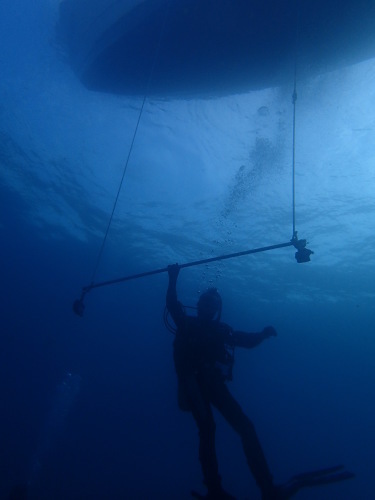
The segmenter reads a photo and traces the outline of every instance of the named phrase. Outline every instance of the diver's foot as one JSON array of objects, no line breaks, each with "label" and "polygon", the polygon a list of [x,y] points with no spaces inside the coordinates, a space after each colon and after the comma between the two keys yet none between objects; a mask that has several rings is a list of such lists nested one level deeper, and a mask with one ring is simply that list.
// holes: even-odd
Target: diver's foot
[{"label": "diver's foot", "polygon": [[222,489],[212,493],[209,492],[206,497],[206,499],[215,500],[235,500],[235,497],[230,494],[224,490]]},{"label": "diver's foot", "polygon": [[281,485],[279,486],[273,486],[265,492],[262,492],[262,500],[288,500],[290,497],[289,491],[286,489]]},{"label": "diver's foot", "polygon": [[192,496],[199,499],[218,500],[236,500],[234,496],[230,494],[221,488],[220,489],[213,491],[209,491],[206,495],[202,495],[199,493],[195,491],[191,492]]}]

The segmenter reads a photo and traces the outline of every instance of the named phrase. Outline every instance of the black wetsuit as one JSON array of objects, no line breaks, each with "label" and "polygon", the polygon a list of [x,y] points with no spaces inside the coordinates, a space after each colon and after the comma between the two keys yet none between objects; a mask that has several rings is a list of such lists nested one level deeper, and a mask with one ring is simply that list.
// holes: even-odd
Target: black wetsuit
[{"label": "black wetsuit", "polygon": [[166,303],[177,328],[174,344],[174,358],[179,390],[179,404],[182,409],[191,411],[199,430],[199,456],[206,485],[210,496],[220,498],[215,492],[221,492],[221,487],[215,448],[215,425],[211,405],[215,406],[241,438],[248,465],[265,498],[273,487],[271,474],[253,425],[229,391],[226,384],[226,378],[221,369],[222,365],[227,366],[231,362],[226,346],[254,347],[264,340],[262,333],[252,334],[233,331],[229,325],[213,320],[203,323],[200,318],[187,315],[181,303],[177,301],[176,284],[170,280]]}]

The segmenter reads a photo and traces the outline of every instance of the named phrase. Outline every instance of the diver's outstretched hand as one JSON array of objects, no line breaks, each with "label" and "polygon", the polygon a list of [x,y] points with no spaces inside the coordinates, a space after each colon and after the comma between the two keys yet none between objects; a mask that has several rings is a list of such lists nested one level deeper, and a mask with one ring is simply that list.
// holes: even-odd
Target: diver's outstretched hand
[{"label": "diver's outstretched hand", "polygon": [[262,333],[265,339],[272,337],[276,337],[277,336],[277,332],[275,328],[272,326],[266,326],[262,331]]},{"label": "diver's outstretched hand", "polygon": [[356,474],[345,470],[344,465],[333,466],[333,467],[316,470],[298,474],[289,479],[287,483],[275,487],[274,493],[268,497],[264,497],[264,500],[287,500],[296,494],[300,489],[310,487],[325,485],[354,478]]}]

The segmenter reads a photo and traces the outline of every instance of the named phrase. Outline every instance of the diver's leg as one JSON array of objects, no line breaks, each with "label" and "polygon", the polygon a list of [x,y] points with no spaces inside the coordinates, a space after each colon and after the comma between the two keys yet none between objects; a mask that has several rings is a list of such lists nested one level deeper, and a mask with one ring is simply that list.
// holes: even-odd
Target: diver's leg
[{"label": "diver's leg", "polygon": [[[218,466],[215,445],[215,432],[216,428],[209,400],[202,387],[198,382],[195,375],[187,375],[179,378],[180,388],[184,391],[185,396],[197,425],[199,432],[199,458],[206,486],[208,490],[209,497],[215,498],[215,494],[221,491],[221,479],[218,470]],[[216,498],[220,498],[217,494]]]},{"label": "diver's leg", "polygon": [[262,492],[263,498],[273,498],[274,490],[272,475],[269,468],[262,448],[253,424],[233,397],[229,391],[224,381],[219,378],[214,378],[211,382],[210,399],[212,403],[221,413],[234,430],[240,435],[244,451],[248,465],[258,485]]}]

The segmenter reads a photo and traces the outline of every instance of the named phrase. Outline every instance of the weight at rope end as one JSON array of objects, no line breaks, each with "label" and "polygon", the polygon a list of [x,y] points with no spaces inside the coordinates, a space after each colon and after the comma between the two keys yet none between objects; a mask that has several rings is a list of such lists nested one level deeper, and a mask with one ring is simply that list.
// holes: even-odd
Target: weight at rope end
[{"label": "weight at rope end", "polygon": [[81,297],[73,302],[73,306],[72,307],[75,314],[81,317],[83,317],[85,308],[84,301],[85,296],[93,287],[93,283],[90,285],[82,288],[82,290]]},{"label": "weight at rope end", "polygon": [[84,306],[83,298],[82,298],[75,300],[73,304],[73,310],[75,314],[81,317],[83,317],[85,305]]},{"label": "weight at rope end", "polygon": [[297,250],[296,254],[295,252],[295,257],[297,261],[297,263],[302,263],[309,262],[310,260],[310,255],[314,254],[314,252],[306,247],[307,243],[306,239],[303,239],[299,240],[297,236],[297,231],[295,231],[293,237],[291,241],[293,245]]},{"label": "weight at rope end", "polygon": [[314,252],[306,248],[301,248],[303,249],[299,249],[295,254],[295,257],[297,261],[297,263],[302,263],[309,262],[310,260],[310,255],[314,254]]}]

